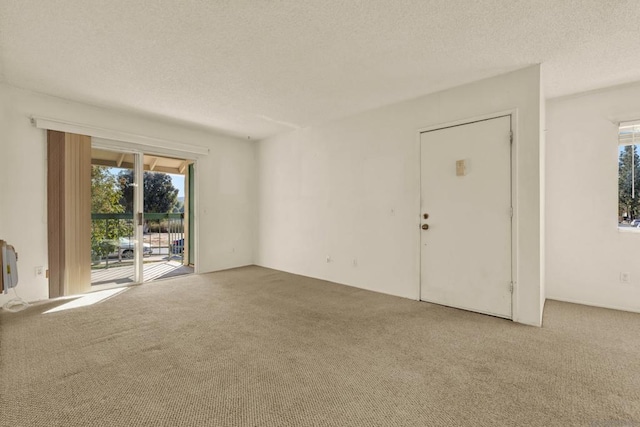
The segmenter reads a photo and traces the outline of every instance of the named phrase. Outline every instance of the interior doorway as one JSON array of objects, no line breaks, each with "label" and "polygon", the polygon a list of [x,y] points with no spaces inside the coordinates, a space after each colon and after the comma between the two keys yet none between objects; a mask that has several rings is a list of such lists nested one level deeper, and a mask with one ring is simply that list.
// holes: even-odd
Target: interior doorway
[{"label": "interior doorway", "polygon": [[189,232],[193,228],[191,211],[193,192],[189,192],[189,183],[193,181],[194,169],[190,160],[142,153],[116,151],[100,146],[91,149],[92,184],[91,236],[92,256],[91,279],[92,290],[118,285],[145,282],[194,272],[193,253],[189,250],[194,234]]},{"label": "interior doorway", "polygon": [[512,206],[511,115],[498,117],[434,130],[421,133],[421,261],[420,296],[421,300],[512,319]]}]

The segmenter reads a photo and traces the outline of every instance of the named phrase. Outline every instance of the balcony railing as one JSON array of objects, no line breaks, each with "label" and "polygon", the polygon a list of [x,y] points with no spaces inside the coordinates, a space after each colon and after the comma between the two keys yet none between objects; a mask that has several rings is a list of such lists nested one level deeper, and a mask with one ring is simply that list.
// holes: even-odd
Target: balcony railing
[{"label": "balcony railing", "polygon": [[[105,263],[104,267],[108,267],[110,258],[115,258],[120,262],[133,256],[133,235],[134,225],[132,213],[92,213],[92,258],[95,263]],[[184,213],[146,213],[143,217],[143,244],[141,248],[145,257],[151,256],[160,260],[170,259],[183,261],[184,247]]]}]

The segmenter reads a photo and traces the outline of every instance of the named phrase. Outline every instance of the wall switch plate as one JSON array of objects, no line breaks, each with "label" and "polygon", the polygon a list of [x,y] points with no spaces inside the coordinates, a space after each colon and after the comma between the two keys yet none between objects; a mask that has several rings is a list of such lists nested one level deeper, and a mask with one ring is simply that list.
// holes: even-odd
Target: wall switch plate
[{"label": "wall switch plate", "polygon": [[620,282],[623,283],[630,283],[630,273],[628,272],[621,272],[620,275]]},{"label": "wall switch plate", "polygon": [[456,176],[465,176],[467,171],[465,170],[467,169],[466,160],[462,159],[464,160],[457,160],[456,163]]},{"label": "wall switch plate", "polygon": [[34,268],[34,270],[35,276],[40,277],[42,277],[44,274],[44,267],[42,266],[38,266]]}]

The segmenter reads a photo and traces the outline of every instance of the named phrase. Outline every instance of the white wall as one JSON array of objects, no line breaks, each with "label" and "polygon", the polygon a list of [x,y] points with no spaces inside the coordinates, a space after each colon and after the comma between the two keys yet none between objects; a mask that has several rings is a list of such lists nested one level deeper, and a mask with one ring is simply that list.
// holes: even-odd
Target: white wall
[{"label": "white wall", "polygon": [[[33,126],[29,119],[31,114],[142,135],[210,147],[210,154],[198,161],[196,174],[199,226],[197,237],[199,241],[198,271],[203,272],[252,264],[256,227],[256,160],[254,143],[169,123],[25,91],[6,85],[0,85],[0,125],[0,194],[2,198],[0,205],[0,237],[15,246],[19,254],[19,284],[16,290],[23,299],[31,301],[48,298],[48,281],[34,276],[34,266],[47,266],[46,155],[46,132]],[[14,296],[0,294],[0,305]]]},{"label": "white wall", "polygon": [[[640,119],[640,85],[631,85],[562,99],[550,100],[547,105],[547,229],[546,236],[547,294],[548,298],[640,312],[640,234],[619,232],[617,226],[617,172],[618,168],[617,121]],[[620,284],[620,275],[622,271],[631,273],[631,284]]]},{"label": "white wall", "polygon": [[[516,218],[518,255],[516,321],[539,326],[541,317],[540,177],[540,67],[534,67],[367,112],[338,121],[261,141],[258,146],[259,224],[257,263],[269,267],[414,299],[419,296],[419,178],[420,174],[418,128],[518,108],[518,119],[516,140],[517,172],[517,205]],[[332,261],[326,262],[328,254]]]}]

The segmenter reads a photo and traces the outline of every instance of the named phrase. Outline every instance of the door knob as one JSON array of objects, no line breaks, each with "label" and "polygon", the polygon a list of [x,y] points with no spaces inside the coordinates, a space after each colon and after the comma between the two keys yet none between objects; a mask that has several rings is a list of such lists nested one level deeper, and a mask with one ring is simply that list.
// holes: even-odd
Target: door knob
[{"label": "door knob", "polygon": [[428,230],[429,226],[428,224],[424,224],[421,226],[422,230]]},{"label": "door knob", "polygon": [[423,215],[424,219],[428,219],[429,215],[428,213],[424,213]]}]

